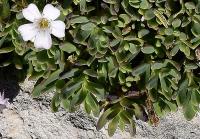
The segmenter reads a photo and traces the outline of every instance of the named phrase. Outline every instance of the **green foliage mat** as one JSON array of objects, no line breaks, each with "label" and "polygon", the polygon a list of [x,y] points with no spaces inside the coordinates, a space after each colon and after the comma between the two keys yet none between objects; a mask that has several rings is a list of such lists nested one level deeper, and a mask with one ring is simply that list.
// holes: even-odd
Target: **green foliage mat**
[{"label": "green foliage mat", "polygon": [[[139,119],[152,124],[157,125],[160,117],[172,111],[176,111],[178,107],[182,107],[183,113],[187,120],[191,120],[199,110],[200,96],[200,90],[199,86],[200,82],[200,71],[198,59],[200,59],[200,49],[198,49],[200,42],[200,0],[56,0],[49,1],[45,0],[0,0],[0,67],[5,67],[11,65],[16,67],[21,73],[21,77],[26,76],[31,80],[38,80],[32,93],[33,97],[37,97],[53,89],[56,90],[51,105],[53,111],[56,112],[60,106],[69,111],[74,111],[83,105],[86,112],[100,117],[97,123],[97,129],[99,130],[108,122],[108,132],[111,137],[119,126],[120,130],[125,130],[125,125],[129,125],[130,129],[130,133],[134,135],[136,131],[135,120]],[[24,42],[17,30],[19,26],[27,22],[22,15],[21,11],[31,3],[35,3],[41,11],[48,2],[52,4],[61,10],[60,20],[64,21],[66,25],[66,36],[62,41],[53,37],[53,46],[48,50],[39,50],[34,47],[32,42]]]}]

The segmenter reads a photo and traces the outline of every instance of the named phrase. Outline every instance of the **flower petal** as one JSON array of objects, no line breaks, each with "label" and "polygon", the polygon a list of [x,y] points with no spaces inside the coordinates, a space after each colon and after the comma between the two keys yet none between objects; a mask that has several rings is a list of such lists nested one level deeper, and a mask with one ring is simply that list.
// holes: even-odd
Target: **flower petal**
[{"label": "flower petal", "polygon": [[26,19],[32,22],[34,22],[34,20],[41,18],[41,14],[36,5],[34,4],[29,4],[28,7],[22,10],[22,13],[25,18]]},{"label": "flower petal", "polygon": [[57,20],[56,21],[52,21],[51,24],[51,33],[55,36],[59,38],[61,38],[65,36],[65,23],[63,21]]},{"label": "flower petal", "polygon": [[60,16],[60,10],[51,5],[52,4],[48,4],[44,7],[43,12],[43,16],[48,19],[53,20],[54,20]]},{"label": "flower petal", "polygon": [[1,94],[0,92],[0,105],[5,105],[7,107],[9,104],[9,99],[4,97],[4,93]]},{"label": "flower petal", "polygon": [[33,23],[28,23],[30,24],[25,24],[20,26],[18,29],[18,30],[20,33],[24,41],[32,40],[36,35],[38,33],[38,29],[36,27]]},{"label": "flower petal", "polygon": [[37,48],[42,48],[47,49],[51,48],[52,44],[52,41],[50,33],[47,31],[42,31],[38,32],[38,33],[35,38],[34,42],[34,46]]}]

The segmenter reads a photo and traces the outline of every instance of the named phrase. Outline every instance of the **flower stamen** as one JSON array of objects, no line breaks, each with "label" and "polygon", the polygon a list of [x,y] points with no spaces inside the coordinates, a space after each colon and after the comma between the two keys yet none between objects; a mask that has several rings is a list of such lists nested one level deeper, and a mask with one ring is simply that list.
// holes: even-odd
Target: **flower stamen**
[{"label": "flower stamen", "polygon": [[49,21],[47,19],[43,18],[39,21],[39,28],[41,29],[45,29],[49,27]]}]

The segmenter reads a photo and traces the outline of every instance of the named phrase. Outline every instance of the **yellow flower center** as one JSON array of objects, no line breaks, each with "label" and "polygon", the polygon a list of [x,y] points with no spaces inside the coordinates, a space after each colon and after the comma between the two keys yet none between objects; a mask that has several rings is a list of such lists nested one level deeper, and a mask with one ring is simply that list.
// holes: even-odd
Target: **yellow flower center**
[{"label": "yellow flower center", "polygon": [[47,19],[43,18],[39,21],[39,26],[41,29],[45,29],[49,27],[49,21]]}]

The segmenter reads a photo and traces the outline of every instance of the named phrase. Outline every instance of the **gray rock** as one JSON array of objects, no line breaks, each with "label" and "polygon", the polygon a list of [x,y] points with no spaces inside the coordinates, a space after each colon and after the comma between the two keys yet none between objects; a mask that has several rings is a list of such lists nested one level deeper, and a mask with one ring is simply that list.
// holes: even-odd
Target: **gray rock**
[{"label": "gray rock", "polygon": [[[49,106],[52,95],[52,93],[47,94],[43,96],[38,99],[32,99],[30,96],[30,92],[33,87],[34,82],[25,81],[25,83],[21,84],[21,89],[18,95],[13,99],[13,103],[6,109],[4,109],[2,114],[0,114],[0,138],[5,139],[69,139],[108,139],[109,137],[105,128],[100,131],[96,131],[96,120],[82,111],[80,110],[74,113],[70,113],[62,109],[61,109],[56,113],[52,113]],[[161,120],[158,127],[153,127],[141,121],[137,121],[137,134],[135,137],[131,137],[127,131],[122,133],[119,129],[111,139],[127,139],[131,138],[136,139],[200,139],[200,116],[196,116],[192,121],[186,121],[180,111],[176,112],[178,113],[170,114]]]}]

